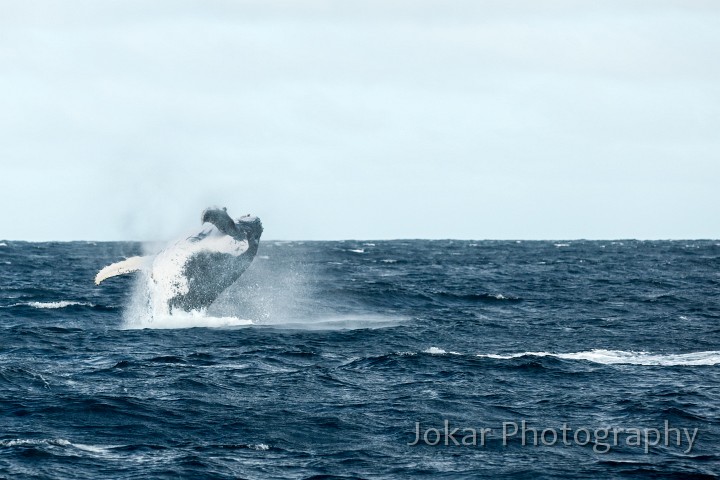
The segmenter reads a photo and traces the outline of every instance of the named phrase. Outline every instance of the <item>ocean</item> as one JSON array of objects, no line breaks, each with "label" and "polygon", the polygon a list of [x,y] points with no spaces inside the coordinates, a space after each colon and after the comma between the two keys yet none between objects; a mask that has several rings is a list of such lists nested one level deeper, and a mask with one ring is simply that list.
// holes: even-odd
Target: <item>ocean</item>
[{"label": "ocean", "polygon": [[134,276],[117,277],[95,287],[93,277],[103,266],[143,251],[140,243],[50,243],[0,241],[0,477],[49,479],[242,478],[717,478],[720,473],[720,247],[718,241],[405,241],[283,242],[262,241],[258,256],[247,272],[204,313],[155,319],[141,314],[142,286]]}]

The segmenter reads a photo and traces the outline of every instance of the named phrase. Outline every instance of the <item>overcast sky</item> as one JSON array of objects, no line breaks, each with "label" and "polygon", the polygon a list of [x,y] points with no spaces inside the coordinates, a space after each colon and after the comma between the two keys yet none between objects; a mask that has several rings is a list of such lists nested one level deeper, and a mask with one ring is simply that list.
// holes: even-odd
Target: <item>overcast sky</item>
[{"label": "overcast sky", "polygon": [[0,239],[51,240],[167,239],[199,224],[200,210],[209,205],[226,206],[232,215],[259,214],[268,239],[498,238],[503,239],[643,238],[720,238],[720,2],[714,1],[366,0],[362,1],[0,0]]}]

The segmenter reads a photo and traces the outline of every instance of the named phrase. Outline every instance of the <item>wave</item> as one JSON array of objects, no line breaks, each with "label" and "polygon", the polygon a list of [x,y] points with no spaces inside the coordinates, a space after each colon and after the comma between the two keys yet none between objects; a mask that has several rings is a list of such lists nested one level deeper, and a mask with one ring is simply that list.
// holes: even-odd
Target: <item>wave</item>
[{"label": "wave", "polygon": [[[710,366],[720,364],[720,351],[708,351],[677,354],[658,354],[642,351],[638,352],[617,350],[593,349],[593,350],[570,353],[536,352],[525,352],[510,354],[477,354],[473,356],[498,360],[508,360],[526,357],[551,357],[566,360],[589,361],[595,363],[607,365],[631,365],[654,366]],[[432,346],[421,353],[436,355],[463,355],[460,353],[446,350]]]},{"label": "wave", "polygon": [[95,305],[87,302],[68,301],[62,300],[64,301],[46,302],[32,302],[18,303],[6,306],[1,308],[8,308],[25,306],[34,308],[39,309],[59,309],[74,306],[80,306],[95,307]]},{"label": "wave", "polygon": [[422,352],[434,355],[443,355],[445,354],[460,355],[460,353],[451,351],[452,352],[448,352],[442,349],[435,347],[431,347]]},{"label": "wave", "polygon": [[542,357],[553,357],[565,360],[583,360],[601,364],[612,365],[620,364],[652,366],[699,366],[720,364],[720,351],[710,351],[679,354],[656,354],[648,352],[638,352],[615,350],[593,349],[594,350],[571,353],[527,352],[506,355],[488,354],[477,354],[481,357],[504,360],[529,356]]},{"label": "wave", "polygon": [[52,439],[8,439],[0,440],[0,447],[21,447],[28,446],[72,448],[94,453],[107,453],[111,447],[102,447],[72,442],[68,440],[60,438]]},{"label": "wave", "polygon": [[41,445],[64,446],[68,446],[73,444],[69,441],[64,439],[5,439],[0,441],[0,446],[7,447],[30,445]]}]

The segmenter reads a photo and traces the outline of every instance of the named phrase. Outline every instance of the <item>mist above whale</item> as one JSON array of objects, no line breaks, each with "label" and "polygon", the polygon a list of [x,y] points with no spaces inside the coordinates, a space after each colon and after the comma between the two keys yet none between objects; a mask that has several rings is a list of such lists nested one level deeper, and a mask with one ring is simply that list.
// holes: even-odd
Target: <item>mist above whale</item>
[{"label": "mist above whale", "polygon": [[153,314],[169,314],[176,310],[187,312],[204,309],[211,305],[220,294],[237,280],[251,264],[257,253],[263,228],[259,217],[248,215],[233,220],[225,208],[211,207],[203,211],[201,218],[202,224],[200,231],[174,241],[155,255],[131,257],[100,269],[94,281],[98,285],[109,278],[134,272],[141,272],[146,277]]}]

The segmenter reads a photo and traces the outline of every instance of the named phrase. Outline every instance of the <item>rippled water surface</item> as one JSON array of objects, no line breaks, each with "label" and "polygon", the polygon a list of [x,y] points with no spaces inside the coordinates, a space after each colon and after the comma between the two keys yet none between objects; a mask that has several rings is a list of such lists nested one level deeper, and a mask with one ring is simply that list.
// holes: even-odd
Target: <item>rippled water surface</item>
[{"label": "rippled water surface", "polygon": [[[92,281],[99,268],[142,250],[134,243],[31,243],[0,241],[0,475],[12,478],[306,478],[316,476],[375,478],[422,477],[573,478],[713,478],[720,473],[720,248],[717,241],[657,242],[517,242],[415,241],[363,242],[264,242],[251,269],[206,312],[159,319],[139,318],[133,308],[141,295],[131,276],[112,279],[97,288]],[[472,430],[488,429],[484,444],[456,445],[444,435],[445,421],[459,442]],[[570,432],[566,442],[533,445],[533,429],[561,434],[564,425]],[[665,428],[678,428],[681,443],[667,442]],[[510,430],[526,421],[526,445]],[[627,442],[633,428],[641,429],[641,444]],[[624,429],[610,449],[613,429]],[[696,432],[691,449],[685,433]],[[597,437],[607,428],[610,440]],[[661,435],[654,446],[654,429]]]}]

